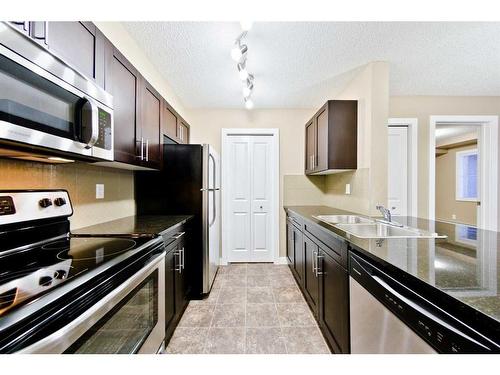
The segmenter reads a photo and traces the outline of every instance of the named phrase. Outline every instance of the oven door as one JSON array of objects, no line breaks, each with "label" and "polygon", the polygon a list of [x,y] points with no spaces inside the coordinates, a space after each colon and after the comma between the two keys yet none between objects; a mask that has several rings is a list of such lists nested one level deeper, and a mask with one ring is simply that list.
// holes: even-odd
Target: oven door
[{"label": "oven door", "polygon": [[18,353],[68,353],[91,354],[121,354],[144,353],[154,354],[162,350],[164,341],[165,331],[164,275],[165,269],[165,256],[163,252],[125,282],[111,292],[75,319],[59,330],[28,347]]}]

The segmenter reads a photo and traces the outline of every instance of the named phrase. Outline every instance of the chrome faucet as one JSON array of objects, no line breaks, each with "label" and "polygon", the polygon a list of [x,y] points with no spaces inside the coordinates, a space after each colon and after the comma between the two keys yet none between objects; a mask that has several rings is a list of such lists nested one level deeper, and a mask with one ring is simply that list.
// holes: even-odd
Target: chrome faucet
[{"label": "chrome faucet", "polygon": [[384,218],[384,220],[390,223],[392,220],[391,211],[383,206],[384,205],[377,205],[376,208],[378,210],[381,212]]}]

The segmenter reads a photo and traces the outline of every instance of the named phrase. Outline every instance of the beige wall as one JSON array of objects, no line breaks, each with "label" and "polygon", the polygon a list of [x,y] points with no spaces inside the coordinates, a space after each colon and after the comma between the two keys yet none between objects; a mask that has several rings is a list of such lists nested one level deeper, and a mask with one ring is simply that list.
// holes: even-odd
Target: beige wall
[{"label": "beige wall", "polygon": [[[386,201],[387,191],[387,156],[379,152],[379,147],[384,149],[387,142],[388,84],[388,64],[380,62],[376,62],[357,69],[353,79],[345,83],[342,89],[332,83],[332,94],[326,99],[355,99],[359,101],[358,114],[359,118],[358,139],[358,171],[328,176],[319,176],[305,177],[304,172],[304,148],[305,124],[315,112],[317,108],[305,109],[260,109],[249,111],[242,109],[209,109],[189,110],[192,121],[191,138],[192,143],[209,143],[221,151],[221,128],[278,128],[280,132],[280,256],[285,256],[285,217],[282,205],[319,205],[323,204],[367,214],[373,211],[375,203]],[[343,194],[346,181],[351,182],[352,195],[347,196]]]},{"label": "beige wall", "polygon": [[[330,175],[326,177],[325,188],[325,194],[322,203],[329,206],[369,215],[378,214],[375,208],[376,204],[385,204],[387,200],[387,151],[388,133],[387,129],[389,97],[389,68],[386,62],[374,62],[365,66],[352,81],[348,83],[344,89],[335,95],[333,99],[358,99],[358,169],[352,172]],[[351,183],[351,195],[345,195],[345,183]]]},{"label": "beige wall", "polygon": [[[65,189],[69,192],[73,206],[74,214],[71,218],[71,230],[135,214],[133,173],[130,171],[93,166],[89,164],[77,163],[55,165],[35,162],[17,161],[4,159],[0,159],[0,189]],[[97,183],[105,185],[105,198],[101,200],[95,200],[95,187]]]},{"label": "beige wall", "polygon": [[[456,195],[456,152],[475,149],[478,145],[470,145],[468,146],[453,148],[449,149],[447,153],[436,158],[436,219],[440,220],[449,221],[466,224],[476,225],[477,219],[477,206],[476,202],[458,201],[455,199]],[[452,219],[452,215],[456,215],[456,219]]]},{"label": "beige wall", "polygon": [[500,115],[500,97],[481,97],[421,96],[395,96],[390,98],[389,109],[389,117],[409,117],[418,119],[418,216],[423,218],[428,217],[428,186],[429,182],[428,175],[429,151],[429,118],[433,115]]},{"label": "beige wall", "polygon": [[[296,191],[307,192],[301,189],[306,186],[312,191],[319,190],[311,183],[307,183],[307,178],[303,175],[304,167],[304,126],[306,122],[314,113],[314,109],[258,109],[250,111],[243,109],[206,109],[202,110],[190,110],[192,122],[191,137],[191,143],[209,143],[220,152],[221,148],[221,128],[279,128],[280,142],[280,256],[285,256],[285,215],[283,209],[283,197],[284,175],[297,175],[296,182],[297,189],[287,194],[301,195]],[[312,197],[306,202],[314,202]]]}]

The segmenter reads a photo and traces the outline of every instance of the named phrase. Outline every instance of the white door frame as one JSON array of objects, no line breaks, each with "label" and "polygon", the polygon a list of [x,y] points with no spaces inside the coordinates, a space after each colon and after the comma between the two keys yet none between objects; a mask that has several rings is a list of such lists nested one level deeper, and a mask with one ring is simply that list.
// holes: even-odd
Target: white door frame
[{"label": "white door frame", "polygon": [[418,118],[388,118],[388,126],[408,126],[408,194],[408,216],[414,217],[418,217]]},{"label": "white door frame", "polygon": [[[497,205],[498,185],[498,116],[473,116],[440,115],[438,116],[430,116],[429,125],[429,209],[428,216],[430,220],[435,220],[435,149],[436,145],[435,136],[435,132],[436,124],[445,123],[450,123],[458,125],[466,125],[475,124],[480,125],[478,141],[478,146],[480,150],[480,162],[481,180],[485,182],[480,184],[481,216],[477,218],[477,226],[481,228],[497,231],[498,229]],[[483,172],[488,170],[488,174]]]},{"label": "white door frame", "polygon": [[229,146],[229,136],[234,135],[243,136],[241,135],[256,136],[273,136],[272,145],[271,158],[270,163],[273,169],[272,188],[273,203],[271,213],[271,242],[274,247],[274,262],[279,263],[279,192],[279,186],[280,182],[279,177],[279,163],[280,159],[279,140],[279,129],[275,128],[223,128],[221,132],[221,143],[222,147],[221,154],[221,176],[222,180],[221,185],[222,221],[222,254],[221,265],[227,265],[229,256],[229,250],[228,245],[230,240],[229,233],[225,229],[228,223],[227,220],[231,216],[229,211],[230,207],[225,193],[228,182],[227,173],[224,165],[231,165],[227,160],[228,155],[227,151]]}]

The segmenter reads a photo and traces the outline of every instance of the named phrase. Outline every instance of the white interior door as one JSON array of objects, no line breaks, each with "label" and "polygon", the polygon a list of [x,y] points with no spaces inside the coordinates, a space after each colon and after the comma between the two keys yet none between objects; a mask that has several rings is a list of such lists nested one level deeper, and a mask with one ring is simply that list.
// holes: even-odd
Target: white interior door
[{"label": "white interior door", "polygon": [[226,176],[227,188],[225,193],[227,198],[229,217],[227,221],[228,238],[229,242],[227,258],[227,262],[269,262],[274,261],[274,247],[272,235],[273,221],[273,190],[274,186],[272,157],[273,153],[273,136],[263,135],[229,135],[227,142],[228,147],[225,152],[230,153],[223,158],[229,163],[223,172]]},{"label": "white interior door", "polygon": [[394,215],[407,216],[408,212],[408,127],[389,127],[388,133],[388,207]]}]

